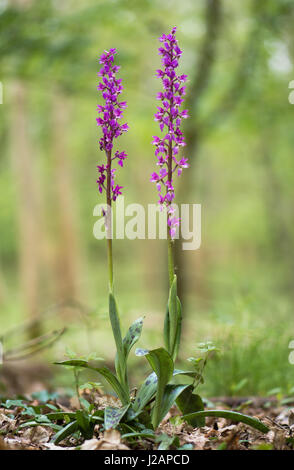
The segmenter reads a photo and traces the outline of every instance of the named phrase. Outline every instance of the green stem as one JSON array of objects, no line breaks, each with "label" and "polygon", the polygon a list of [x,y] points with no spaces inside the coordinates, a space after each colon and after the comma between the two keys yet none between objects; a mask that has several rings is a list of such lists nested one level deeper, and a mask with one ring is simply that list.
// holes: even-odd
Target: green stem
[{"label": "green stem", "polygon": [[79,374],[75,367],[74,370],[75,387],[77,398],[81,409],[82,408],[83,408],[80,397],[79,390]]},{"label": "green stem", "polygon": [[[168,260],[169,282],[171,288],[174,278],[174,262],[173,245],[173,241],[170,234],[170,228],[171,227],[167,226],[168,238]],[[173,151],[172,140],[170,140],[168,146],[168,159],[167,163],[168,175],[168,181],[170,185],[172,185],[173,167]],[[173,98],[171,98],[170,102],[169,119],[171,125],[173,122],[172,110],[173,106]],[[173,97],[173,83],[173,82],[171,79],[171,93]],[[170,55],[170,59],[173,60],[173,53],[171,49]]]},{"label": "green stem", "polygon": [[106,220],[107,228],[106,226],[107,238],[107,251],[108,259],[109,281],[109,290],[111,294],[113,291],[113,267],[112,244],[112,220],[111,207],[112,203],[111,194],[111,150],[106,153],[107,157],[107,182],[106,195],[107,205]]},{"label": "green stem", "polygon": [[108,262],[109,280],[109,290],[112,294],[113,290],[113,263],[112,244],[112,239],[110,238],[108,239],[107,240],[107,246]]},{"label": "green stem", "polygon": [[[174,277],[174,264],[173,241],[171,238],[169,232],[168,234],[168,264],[169,282],[171,288],[171,284],[172,285]],[[169,231],[169,226],[168,229]]]}]

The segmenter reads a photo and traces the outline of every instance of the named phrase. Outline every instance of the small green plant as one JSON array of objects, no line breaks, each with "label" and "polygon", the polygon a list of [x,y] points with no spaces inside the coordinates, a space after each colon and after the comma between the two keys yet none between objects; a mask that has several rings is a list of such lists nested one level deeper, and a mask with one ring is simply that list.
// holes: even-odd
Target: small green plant
[{"label": "small green plant", "polygon": [[[268,428],[258,420],[233,411],[219,410],[205,410],[203,400],[195,391],[199,384],[203,382],[203,373],[209,356],[217,351],[212,343],[201,343],[198,347],[201,356],[189,358],[191,366],[190,370],[178,370],[175,366],[180,344],[182,313],[181,303],[177,294],[177,279],[174,268],[173,253],[174,238],[179,221],[174,215],[173,201],[174,197],[173,176],[175,172],[179,175],[188,166],[185,158],[178,159],[177,155],[180,147],[184,145],[184,139],[179,128],[182,119],[188,117],[187,112],[179,109],[183,101],[185,76],[175,74],[182,51],[178,47],[175,27],[169,35],[164,35],[159,39],[165,45],[158,50],[163,59],[164,70],[158,70],[158,76],[163,80],[164,90],[158,97],[163,103],[155,117],[160,124],[161,131],[167,126],[167,133],[164,138],[154,137],[160,172],[152,174],[151,181],[155,181],[159,195],[161,208],[167,211],[168,268],[170,288],[163,330],[164,346],[152,350],[136,349],[136,356],[143,357],[148,361],[151,371],[134,397],[130,392],[128,372],[128,357],[133,347],[140,338],[143,326],[143,318],[137,319],[123,336],[117,304],[114,294],[111,213],[112,204],[121,192],[122,187],[114,184],[115,170],[111,167],[115,159],[121,167],[127,155],[123,152],[116,151],[113,156],[113,141],[129,128],[126,124],[119,124],[119,120],[122,116],[122,109],[126,107],[126,103],[117,101],[122,90],[121,81],[115,77],[119,68],[114,63],[115,48],[105,52],[100,59],[102,66],[99,75],[103,78],[98,87],[102,92],[106,104],[97,107],[101,116],[97,120],[98,125],[102,127],[103,135],[100,141],[100,149],[105,151],[106,165],[98,165],[99,177],[98,181],[99,191],[106,193],[107,208],[103,212],[106,227],[109,280],[109,318],[116,347],[115,372],[104,366],[99,367],[89,358],[72,357],[56,364],[73,368],[78,397],[80,401],[81,409],[72,414],[57,415],[69,421],[65,427],[56,433],[55,443],[78,431],[86,438],[92,435],[94,425],[97,421],[103,430],[118,428],[125,439],[147,438],[155,440],[161,449],[179,445],[176,439],[165,435],[155,436],[155,432],[171,408],[175,404],[182,413],[182,419],[194,427],[201,427],[205,425],[205,416],[222,417],[245,423],[263,432],[267,432]],[[82,402],[79,393],[79,373],[82,368],[94,371],[106,380],[121,402],[121,407],[108,406],[103,410],[95,410],[92,404]],[[177,383],[177,379],[183,376],[189,377],[190,383]]]},{"label": "small green plant", "polygon": [[[83,398],[81,397],[80,390],[83,390],[87,388],[91,390],[96,389],[102,385],[98,382],[89,382],[84,384],[80,384],[80,373],[82,372],[83,368],[77,365],[71,368],[73,372],[74,380],[74,385],[77,399],[81,408],[83,408]],[[70,360],[87,361],[85,362],[94,361],[102,361],[103,359],[97,356],[95,352],[90,353],[86,356],[79,356],[73,351],[68,348],[66,350],[66,355]]]},{"label": "small green plant", "polygon": [[52,441],[56,444],[68,437],[73,435],[78,439],[81,437],[85,439],[89,439],[93,436],[94,428],[97,423],[103,423],[103,411],[94,409],[94,405],[87,402],[87,400],[83,399],[82,404],[83,408],[75,411],[76,412],[66,412],[57,405],[48,402],[38,405],[33,405],[24,401],[25,400],[7,400],[1,403],[1,407],[8,409],[14,407],[23,408],[21,414],[26,420],[19,426],[17,430],[27,427],[33,427],[40,426],[49,427],[56,432]]}]

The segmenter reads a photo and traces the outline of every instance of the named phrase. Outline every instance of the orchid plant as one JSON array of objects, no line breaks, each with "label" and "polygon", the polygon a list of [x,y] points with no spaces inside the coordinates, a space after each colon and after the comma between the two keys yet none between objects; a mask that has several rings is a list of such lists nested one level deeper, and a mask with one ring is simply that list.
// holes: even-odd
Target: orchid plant
[{"label": "orchid plant", "polygon": [[186,145],[181,127],[182,120],[188,118],[188,110],[180,110],[183,103],[186,88],[184,84],[187,80],[187,75],[176,74],[182,52],[176,38],[176,28],[173,28],[170,34],[161,36],[159,40],[161,45],[158,51],[161,57],[163,69],[157,69],[157,76],[162,80],[163,90],[157,94],[157,99],[161,101],[161,106],[158,105],[155,120],[159,122],[159,126],[163,137],[154,136],[152,144],[156,147],[155,154],[159,171],[151,174],[151,182],[155,182],[159,195],[159,202],[161,210],[167,210],[168,267],[170,287],[170,292],[165,322],[164,335],[165,347],[175,361],[177,356],[180,342],[181,328],[181,305],[177,293],[177,281],[174,266],[173,246],[177,228],[181,222],[175,215],[175,210],[173,203],[175,197],[174,182],[174,175],[180,176],[183,169],[188,167],[188,158],[179,157],[180,149]]},{"label": "orchid plant", "polygon": [[[130,327],[124,337],[121,330],[120,319],[114,294],[111,213],[112,205],[122,192],[122,187],[115,183],[117,169],[116,165],[123,167],[127,154],[114,148],[115,140],[128,130],[128,125],[120,123],[127,105],[125,101],[118,101],[123,90],[122,81],[117,76],[120,67],[114,64],[116,49],[107,50],[100,58],[101,69],[99,73],[101,80],[97,87],[104,101],[98,108],[97,124],[102,130],[102,136],[100,140],[100,150],[105,153],[105,162],[98,165],[98,189],[101,194],[105,193],[107,206],[104,213],[107,235],[107,246],[109,273],[109,317],[116,346],[115,373],[105,366],[97,367],[85,358],[65,360],[56,364],[93,370],[105,378],[121,402],[121,407],[107,407],[103,410],[98,410],[92,405],[82,402],[83,409],[68,415],[67,431],[63,429],[55,436],[55,443],[79,429],[84,436],[88,436],[97,421],[106,429],[118,427],[126,439],[141,437],[155,438],[155,431],[174,403],[182,413],[182,419],[195,427],[204,426],[206,416],[219,416],[246,423],[265,433],[269,429],[258,420],[233,411],[219,410],[205,410],[201,397],[194,392],[197,387],[203,380],[203,371],[209,355],[216,349],[210,344],[202,345],[200,357],[190,359],[190,370],[175,369],[175,363],[180,345],[181,325],[181,305],[177,295],[177,281],[174,268],[173,255],[174,240],[180,221],[175,215],[173,203],[175,197],[174,176],[180,176],[183,169],[188,167],[187,158],[180,156],[180,150],[185,144],[181,126],[182,120],[188,117],[187,110],[180,110],[184,100],[186,75],[176,74],[182,52],[176,38],[176,27],[170,33],[161,35],[159,53],[162,59],[163,69],[157,70],[157,76],[162,80],[163,91],[159,92],[157,98],[161,101],[154,118],[158,122],[163,137],[154,136],[153,142],[157,159],[158,171],[152,174],[151,181],[156,183],[161,209],[167,211],[168,266],[170,289],[164,325],[164,346],[153,350],[137,349],[136,356],[146,356],[152,371],[143,383],[135,396],[130,391],[127,364],[130,351],[141,335],[143,324],[143,318],[137,319]],[[191,383],[180,384],[176,382],[176,377],[187,376]],[[87,432],[87,422],[90,427]]]}]

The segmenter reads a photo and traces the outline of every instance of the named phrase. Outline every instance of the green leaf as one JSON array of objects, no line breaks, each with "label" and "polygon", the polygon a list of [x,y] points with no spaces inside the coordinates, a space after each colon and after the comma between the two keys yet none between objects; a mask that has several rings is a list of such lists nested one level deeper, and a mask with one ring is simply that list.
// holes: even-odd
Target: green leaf
[{"label": "green leaf", "polygon": [[175,339],[172,356],[174,361],[175,361],[178,355],[179,348],[180,346],[181,333],[182,325],[182,308],[181,303],[179,298],[177,296],[177,328],[176,332]]},{"label": "green leaf", "polygon": [[213,352],[217,352],[221,351],[216,347],[212,341],[207,341],[205,342],[198,343],[196,349],[200,351],[203,354],[205,354]]},{"label": "green leaf", "polygon": [[180,342],[181,331],[182,311],[180,300],[177,296],[177,278],[175,274],[173,282],[170,289],[167,309],[165,317],[164,328],[164,340],[165,346],[168,351],[174,360],[176,359],[178,353]]},{"label": "green leaf", "polygon": [[94,423],[96,421],[100,422],[104,422],[104,419],[99,416],[95,416],[93,415],[92,414],[91,419]]},{"label": "green leaf", "polygon": [[126,386],[126,365],[125,358],[124,349],[121,331],[120,322],[117,306],[115,299],[111,292],[109,295],[109,315],[116,346],[117,353],[116,358],[116,371],[120,382]]},{"label": "green leaf", "polygon": [[89,412],[90,412],[90,409],[92,405],[83,397],[79,397],[79,401],[82,407]]},{"label": "green leaf", "polygon": [[77,367],[83,367],[90,368],[88,361],[79,359],[69,359],[62,361],[54,362],[55,365],[59,365]]},{"label": "green leaf", "polygon": [[78,425],[77,421],[72,421],[74,422],[71,422],[59,431],[56,434],[52,440],[53,443],[57,444],[67,437],[69,436],[78,430]]},{"label": "green leaf", "polygon": [[36,415],[35,415],[34,419],[36,422],[46,424],[44,423],[51,424],[51,422],[49,418],[45,415],[38,414]]},{"label": "green leaf", "polygon": [[152,439],[156,436],[155,435],[154,431],[150,430],[144,430],[146,431],[133,432],[124,434],[121,436],[123,440],[124,439],[131,438],[135,437]]},{"label": "green leaf", "polygon": [[269,432],[269,428],[265,425],[259,420],[255,418],[237,412],[225,410],[208,410],[204,411],[201,411],[184,415],[183,419],[199,418],[212,416],[215,417],[222,417],[233,421],[242,422],[249,425],[254,428],[264,433]]},{"label": "green leaf", "polygon": [[110,384],[120,399],[123,405],[124,405],[130,402],[130,399],[129,395],[122,386],[118,380],[115,376],[108,368],[104,367],[103,368],[95,369],[98,372],[105,377],[105,378]]},{"label": "green leaf", "polygon": [[20,429],[21,429],[25,427],[34,427],[38,426],[49,427],[56,431],[59,431],[63,429],[62,426],[52,423],[46,423],[48,422],[41,423],[38,421],[33,420],[25,423],[23,423],[17,428]]},{"label": "green leaf", "polygon": [[[191,385],[185,389],[179,396],[176,401],[177,405],[181,411],[183,415],[187,415],[186,414],[204,410],[204,405],[202,400],[200,396],[196,394],[193,394],[194,387]],[[185,418],[186,422],[194,427],[201,427],[205,426],[205,417],[199,418],[196,417],[192,418]]]},{"label": "green leaf", "polygon": [[167,384],[164,390],[164,394],[162,399],[159,417],[159,422],[161,422],[164,418],[177,399],[178,397],[189,385],[183,385]]},{"label": "green leaf", "polygon": [[84,438],[88,439],[92,438],[93,434],[94,425],[92,424],[88,415],[89,414],[82,410],[77,410],[76,413],[76,420]]},{"label": "green leaf", "polygon": [[90,381],[78,386],[80,390],[90,389],[91,390],[96,389],[102,387],[102,384],[99,382],[94,382]]},{"label": "green leaf", "polygon": [[143,326],[143,317],[142,317],[138,319],[132,324],[123,340],[123,344],[125,359],[126,362],[131,349],[134,345],[139,339],[140,338]]},{"label": "green leaf", "polygon": [[46,390],[42,390],[37,392],[32,393],[32,398],[33,398],[43,403],[47,403],[49,400],[53,400],[57,398],[58,398],[58,393],[50,393]]},{"label": "green leaf", "polygon": [[173,361],[169,353],[163,348],[160,348],[149,351],[145,356],[153,370],[157,376],[158,380],[157,386],[155,403],[152,412],[152,424],[154,428],[157,428],[161,420],[162,412],[161,413],[162,402],[164,395],[165,388],[168,383],[172,377],[174,368]]},{"label": "green leaf", "polygon": [[28,416],[36,416],[40,415],[40,410],[41,412],[40,407],[36,407],[38,408],[39,408],[38,410],[34,407],[27,406],[21,413],[21,415]]},{"label": "green leaf", "polygon": [[139,414],[156,394],[157,384],[158,381],[157,376],[153,371],[146,379],[140,388],[138,392],[135,400],[133,404],[132,408],[135,413],[135,416]]},{"label": "green leaf", "polygon": [[8,408],[15,407],[21,407],[25,408],[28,406],[22,401],[24,400],[9,400],[9,399],[5,401],[7,402],[0,404],[4,407],[10,409]]},{"label": "green leaf", "polygon": [[98,356],[96,352],[92,352],[90,353],[84,357],[81,358],[85,358],[88,362],[91,361],[103,361],[104,359],[102,357]]},{"label": "green leaf", "polygon": [[159,443],[158,449],[156,450],[168,450],[173,446],[178,447],[179,445],[179,440],[178,436],[170,436],[164,433],[163,434],[157,435],[154,442]]},{"label": "green leaf", "polygon": [[164,323],[164,342],[166,350],[169,351],[170,349],[170,323],[169,310],[169,306],[167,305],[165,318]]},{"label": "green leaf", "polygon": [[[155,396],[157,387],[157,377],[155,373],[156,372],[152,372],[146,379],[140,388],[137,394],[134,402],[132,408],[135,413],[136,417],[145,407],[152,399]],[[185,370],[174,369],[173,376],[184,375],[193,378],[199,378],[199,374],[196,371],[190,370],[185,371]],[[136,355],[140,355],[140,356],[148,354],[148,350],[136,349]]]},{"label": "green leaf", "polygon": [[118,380],[115,376],[106,366],[102,368],[93,369],[95,370],[102,375],[106,379],[120,399],[123,405],[129,403],[130,399],[129,395],[122,386]]},{"label": "green leaf", "polygon": [[93,412],[90,416],[90,419],[95,422],[96,421],[104,422],[104,410],[100,409],[102,410],[97,410]]},{"label": "green leaf", "polygon": [[65,412],[61,411],[61,412],[51,412],[46,415],[50,420],[58,420],[65,419],[65,417],[67,417],[72,420],[75,419],[76,414],[73,412]]},{"label": "green leaf", "polygon": [[60,409],[56,406],[49,403],[46,403],[46,405],[41,405],[42,407],[46,407],[53,410],[54,411],[58,412],[59,410]]},{"label": "green leaf", "polygon": [[69,348],[70,347],[66,347],[66,354],[65,352],[66,357],[68,357],[70,359],[76,359],[77,357],[77,353]]},{"label": "green leaf", "polygon": [[184,375],[192,378],[195,379],[195,378],[198,379],[200,378],[202,384],[202,375],[197,372],[198,371],[188,370],[183,370],[175,369],[173,375],[174,376],[180,375]]},{"label": "green leaf", "polygon": [[193,444],[187,444],[189,443],[185,444],[177,448],[177,450],[193,450]]},{"label": "green leaf", "polygon": [[175,274],[173,282],[170,289],[169,296],[168,304],[169,314],[169,322],[170,338],[170,342],[169,340],[170,347],[169,351],[171,355],[173,355],[177,334],[178,324],[178,320],[177,297],[177,278]]},{"label": "green leaf", "polygon": [[104,425],[106,430],[113,428],[115,428],[120,422],[123,417],[127,411],[130,405],[127,405],[122,408],[108,407],[105,408],[104,421]]},{"label": "green leaf", "polygon": [[64,360],[66,361],[56,362],[53,364],[68,366],[79,367],[83,367],[97,372],[103,376],[106,379],[120,399],[122,401],[123,405],[128,404],[130,400],[128,392],[124,389],[114,374],[106,367],[97,368],[90,365],[87,361],[81,360]]}]

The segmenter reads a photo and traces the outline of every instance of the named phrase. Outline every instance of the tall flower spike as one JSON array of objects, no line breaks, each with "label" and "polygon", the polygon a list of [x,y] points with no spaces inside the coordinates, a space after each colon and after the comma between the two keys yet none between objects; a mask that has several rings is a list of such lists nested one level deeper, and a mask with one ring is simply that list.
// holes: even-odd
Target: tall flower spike
[{"label": "tall flower spike", "polygon": [[105,151],[107,159],[106,164],[98,165],[98,178],[97,182],[100,194],[105,190],[107,194],[108,204],[113,200],[114,202],[121,193],[122,186],[116,185],[115,183],[116,169],[111,167],[116,159],[119,166],[123,167],[124,161],[128,155],[123,151],[122,152],[116,151],[113,156],[113,143],[115,139],[128,130],[128,124],[120,124],[119,121],[123,115],[123,111],[127,106],[126,101],[119,102],[118,97],[122,92],[123,88],[121,79],[116,78],[116,74],[121,67],[114,65],[114,56],[116,53],[116,49],[110,49],[102,54],[99,61],[102,67],[98,75],[102,78],[97,87],[98,91],[102,91],[102,96],[105,102],[105,105],[98,105],[97,110],[99,115],[96,119],[97,123],[102,129],[102,137],[99,142],[100,146],[100,150]]},{"label": "tall flower spike", "polygon": [[171,238],[174,238],[179,221],[174,215],[172,204],[175,196],[173,181],[174,173],[179,177],[183,169],[189,167],[187,158],[179,157],[179,151],[181,147],[185,146],[185,141],[182,132],[180,128],[182,120],[188,117],[187,110],[179,110],[183,102],[186,88],[183,84],[187,79],[187,75],[177,75],[176,71],[180,57],[182,52],[178,45],[176,37],[176,28],[173,28],[170,34],[166,35],[164,34],[158,39],[162,44],[158,50],[162,60],[163,69],[157,70],[157,77],[162,79],[163,91],[158,93],[157,99],[161,101],[161,106],[157,106],[157,111],[155,115],[155,120],[158,121],[161,132],[165,134],[163,137],[154,136],[152,144],[156,147],[155,153],[159,170],[151,175],[150,181],[155,183],[159,194],[159,204],[163,207],[167,207],[168,219],[168,225]]}]

